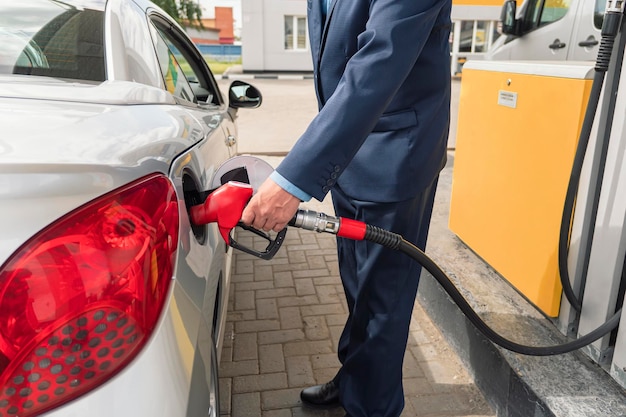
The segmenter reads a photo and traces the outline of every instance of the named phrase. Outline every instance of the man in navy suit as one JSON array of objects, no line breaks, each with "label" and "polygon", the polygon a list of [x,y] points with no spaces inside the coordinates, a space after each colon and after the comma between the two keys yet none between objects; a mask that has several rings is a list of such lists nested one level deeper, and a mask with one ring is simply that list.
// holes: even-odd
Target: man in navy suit
[{"label": "man in navy suit", "polygon": [[[314,198],[321,201],[331,191],[336,215],[361,221],[399,234],[423,249],[425,245],[439,172],[445,164],[450,104],[449,44],[451,0],[330,0],[325,11],[325,0],[307,0],[309,31],[319,112],[282,162],[252,198],[242,216],[242,221],[259,229],[279,231],[286,226],[301,202]],[[368,242],[337,238],[340,271],[349,309],[349,315],[338,345],[338,355],[342,366],[333,381],[302,390],[301,399],[308,404],[329,406],[341,404],[349,416],[399,416],[403,408],[402,365],[421,266],[402,253]]]}]

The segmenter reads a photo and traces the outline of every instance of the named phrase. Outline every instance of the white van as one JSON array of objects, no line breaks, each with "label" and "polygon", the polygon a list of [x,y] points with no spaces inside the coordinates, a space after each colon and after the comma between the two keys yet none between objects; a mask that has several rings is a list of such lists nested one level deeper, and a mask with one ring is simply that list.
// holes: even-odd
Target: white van
[{"label": "white van", "polygon": [[[502,29],[503,35],[496,40],[485,58],[492,60],[561,60],[590,61],[596,59],[601,36],[600,31],[605,10],[606,0],[525,0],[520,9],[516,12],[516,0],[507,0],[504,4],[502,11],[502,21],[506,23],[505,17],[509,16],[510,26],[503,22]],[[510,19],[514,15],[517,19]]]}]

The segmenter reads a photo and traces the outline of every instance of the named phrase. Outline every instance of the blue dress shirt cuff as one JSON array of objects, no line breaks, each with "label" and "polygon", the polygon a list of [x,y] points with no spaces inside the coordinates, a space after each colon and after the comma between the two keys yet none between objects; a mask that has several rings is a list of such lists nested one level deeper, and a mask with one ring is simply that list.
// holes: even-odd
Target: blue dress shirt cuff
[{"label": "blue dress shirt cuff", "polygon": [[312,196],[303,191],[289,181],[276,171],[274,171],[269,178],[273,180],[277,184],[286,191],[299,199],[304,202],[311,200]]}]

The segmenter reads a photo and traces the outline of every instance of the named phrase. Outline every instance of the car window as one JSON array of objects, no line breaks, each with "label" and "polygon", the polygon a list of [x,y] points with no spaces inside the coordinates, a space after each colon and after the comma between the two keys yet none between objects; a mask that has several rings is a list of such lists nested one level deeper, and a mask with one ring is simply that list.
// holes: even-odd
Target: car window
[{"label": "car window", "polygon": [[0,17],[0,73],[46,76],[82,80],[105,81],[105,67],[103,38],[104,11],[75,6],[68,2],[61,2],[49,0],[22,0],[4,6]]},{"label": "car window", "polygon": [[166,90],[175,96],[190,102],[196,102],[197,100],[189,83],[174,53],[169,47],[161,31],[157,31],[155,42],[155,46],[160,67],[164,79]]},{"label": "car window", "polygon": [[[192,44],[180,33],[169,24],[153,16],[152,22],[157,35],[155,37],[158,58],[165,78],[169,69],[165,64],[165,55],[164,50],[167,49],[168,61],[173,61],[177,63],[178,77],[185,82],[190,89],[191,94],[194,98],[193,102],[220,105],[221,96],[208,67],[196,47]],[[185,90],[185,95],[189,92]]]},{"label": "car window", "polygon": [[522,28],[523,32],[527,32],[542,26],[544,26],[560,19],[566,14],[569,9],[571,4],[571,0],[528,0],[529,2],[523,19]]}]

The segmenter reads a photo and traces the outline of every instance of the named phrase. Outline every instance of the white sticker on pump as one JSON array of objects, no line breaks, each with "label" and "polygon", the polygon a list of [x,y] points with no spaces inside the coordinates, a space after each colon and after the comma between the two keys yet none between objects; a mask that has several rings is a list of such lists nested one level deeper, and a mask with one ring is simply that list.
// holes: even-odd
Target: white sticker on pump
[{"label": "white sticker on pump", "polygon": [[499,90],[498,97],[498,105],[500,105],[512,108],[516,108],[517,100],[517,93],[503,90]]}]

